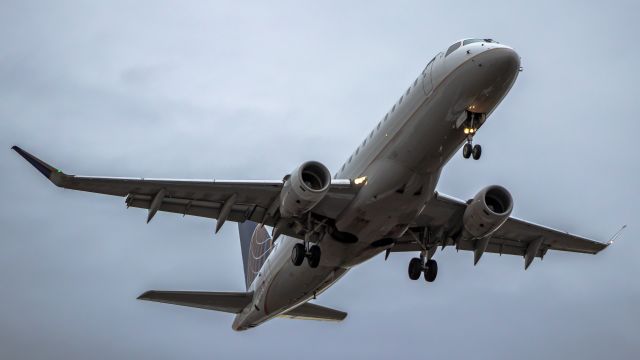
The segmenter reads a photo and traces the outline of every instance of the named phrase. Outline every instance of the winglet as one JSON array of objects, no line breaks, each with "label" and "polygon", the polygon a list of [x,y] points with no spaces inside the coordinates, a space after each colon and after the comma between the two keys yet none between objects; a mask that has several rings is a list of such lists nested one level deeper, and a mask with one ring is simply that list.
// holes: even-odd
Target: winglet
[{"label": "winglet", "polygon": [[55,168],[34,156],[17,146],[12,146],[11,149],[15,151],[21,156],[25,159],[41,173],[48,179],[51,179],[52,174],[56,172],[60,173],[61,171]]}]

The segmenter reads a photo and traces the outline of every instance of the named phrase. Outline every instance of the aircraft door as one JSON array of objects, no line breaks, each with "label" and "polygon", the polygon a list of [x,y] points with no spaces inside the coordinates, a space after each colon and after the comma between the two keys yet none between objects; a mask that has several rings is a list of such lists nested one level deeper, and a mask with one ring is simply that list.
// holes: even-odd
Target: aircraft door
[{"label": "aircraft door", "polygon": [[424,70],[422,74],[422,84],[424,92],[428,98],[433,90],[433,68],[435,64],[439,62],[442,53],[437,54],[427,65]]},{"label": "aircraft door", "polygon": [[431,71],[432,73],[433,62],[434,64],[435,56],[428,64],[422,73],[422,85],[425,95],[428,96],[430,95],[433,89]]}]

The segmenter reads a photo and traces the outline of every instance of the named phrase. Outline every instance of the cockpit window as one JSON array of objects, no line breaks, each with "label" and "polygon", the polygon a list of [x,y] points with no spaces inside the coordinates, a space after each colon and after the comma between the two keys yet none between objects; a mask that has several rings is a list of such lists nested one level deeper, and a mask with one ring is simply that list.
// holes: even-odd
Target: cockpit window
[{"label": "cockpit window", "polygon": [[473,43],[481,42],[485,42],[485,40],[481,39],[467,39],[463,41],[463,46]]},{"label": "cockpit window", "polygon": [[460,44],[462,43],[458,42],[449,47],[445,55],[445,57],[449,55],[451,53],[457,49],[462,45]]}]

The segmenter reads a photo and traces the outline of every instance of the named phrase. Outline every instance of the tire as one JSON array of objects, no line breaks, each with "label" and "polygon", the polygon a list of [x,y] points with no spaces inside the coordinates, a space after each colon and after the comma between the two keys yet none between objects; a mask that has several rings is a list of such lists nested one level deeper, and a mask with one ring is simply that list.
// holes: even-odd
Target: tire
[{"label": "tire", "polygon": [[319,246],[315,245],[314,245],[310,248],[309,253],[309,255],[307,259],[310,267],[313,268],[317,268],[319,264],[321,256],[321,251]]},{"label": "tire", "polygon": [[482,151],[482,149],[480,145],[474,145],[472,149],[472,155],[474,160],[476,160],[480,159]]},{"label": "tire", "polygon": [[417,258],[412,258],[410,261],[408,269],[408,273],[409,277],[411,280],[415,280],[419,279],[420,276],[422,271],[422,263],[421,259]]},{"label": "tire", "polygon": [[299,243],[296,243],[292,249],[291,257],[292,263],[296,266],[300,266],[304,260],[305,256],[305,249],[303,244]]},{"label": "tire", "polygon": [[463,153],[462,151],[463,158],[468,159],[472,154],[472,146],[470,143],[466,143],[463,147]]},{"label": "tire", "polygon": [[432,282],[436,279],[438,270],[437,262],[434,260],[428,260],[426,264],[427,268],[424,273],[424,279],[428,282]]}]

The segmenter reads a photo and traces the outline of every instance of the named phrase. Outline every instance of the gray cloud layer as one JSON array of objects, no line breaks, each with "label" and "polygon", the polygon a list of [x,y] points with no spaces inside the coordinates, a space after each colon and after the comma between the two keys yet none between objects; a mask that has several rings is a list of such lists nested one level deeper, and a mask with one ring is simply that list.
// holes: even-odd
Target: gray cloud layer
[{"label": "gray cloud layer", "polygon": [[[138,2],[110,1],[105,3],[4,1],[0,6],[0,145],[2,177],[0,189],[0,290],[0,358],[319,358],[344,357],[517,358],[636,358],[640,352],[637,336],[640,332],[639,243],[640,192],[636,183],[640,170],[636,147],[640,124],[637,118],[637,2],[407,2],[307,2]],[[482,162],[468,162],[456,155],[444,173],[438,190],[465,199],[486,184],[498,183],[512,190],[517,216],[605,241],[624,223],[630,226],[622,240],[599,256],[553,253],[524,273],[522,258],[488,256],[473,268],[471,254],[448,249],[436,255],[441,269],[437,283],[410,282],[405,273],[410,254],[392,256],[387,263],[379,257],[357,268],[317,301],[351,313],[343,324],[277,320],[246,333],[232,333],[230,315],[135,301],[136,295],[150,288],[236,291],[244,289],[236,226],[227,225],[218,237],[213,235],[214,222],[160,213],[149,226],[142,210],[125,210],[122,199],[55,189],[8,148],[16,143],[69,172],[91,175],[258,179],[278,178],[304,160],[317,159],[336,169],[434,55],[459,37],[491,37],[517,48],[525,69],[512,91],[476,139],[485,146]]]}]

